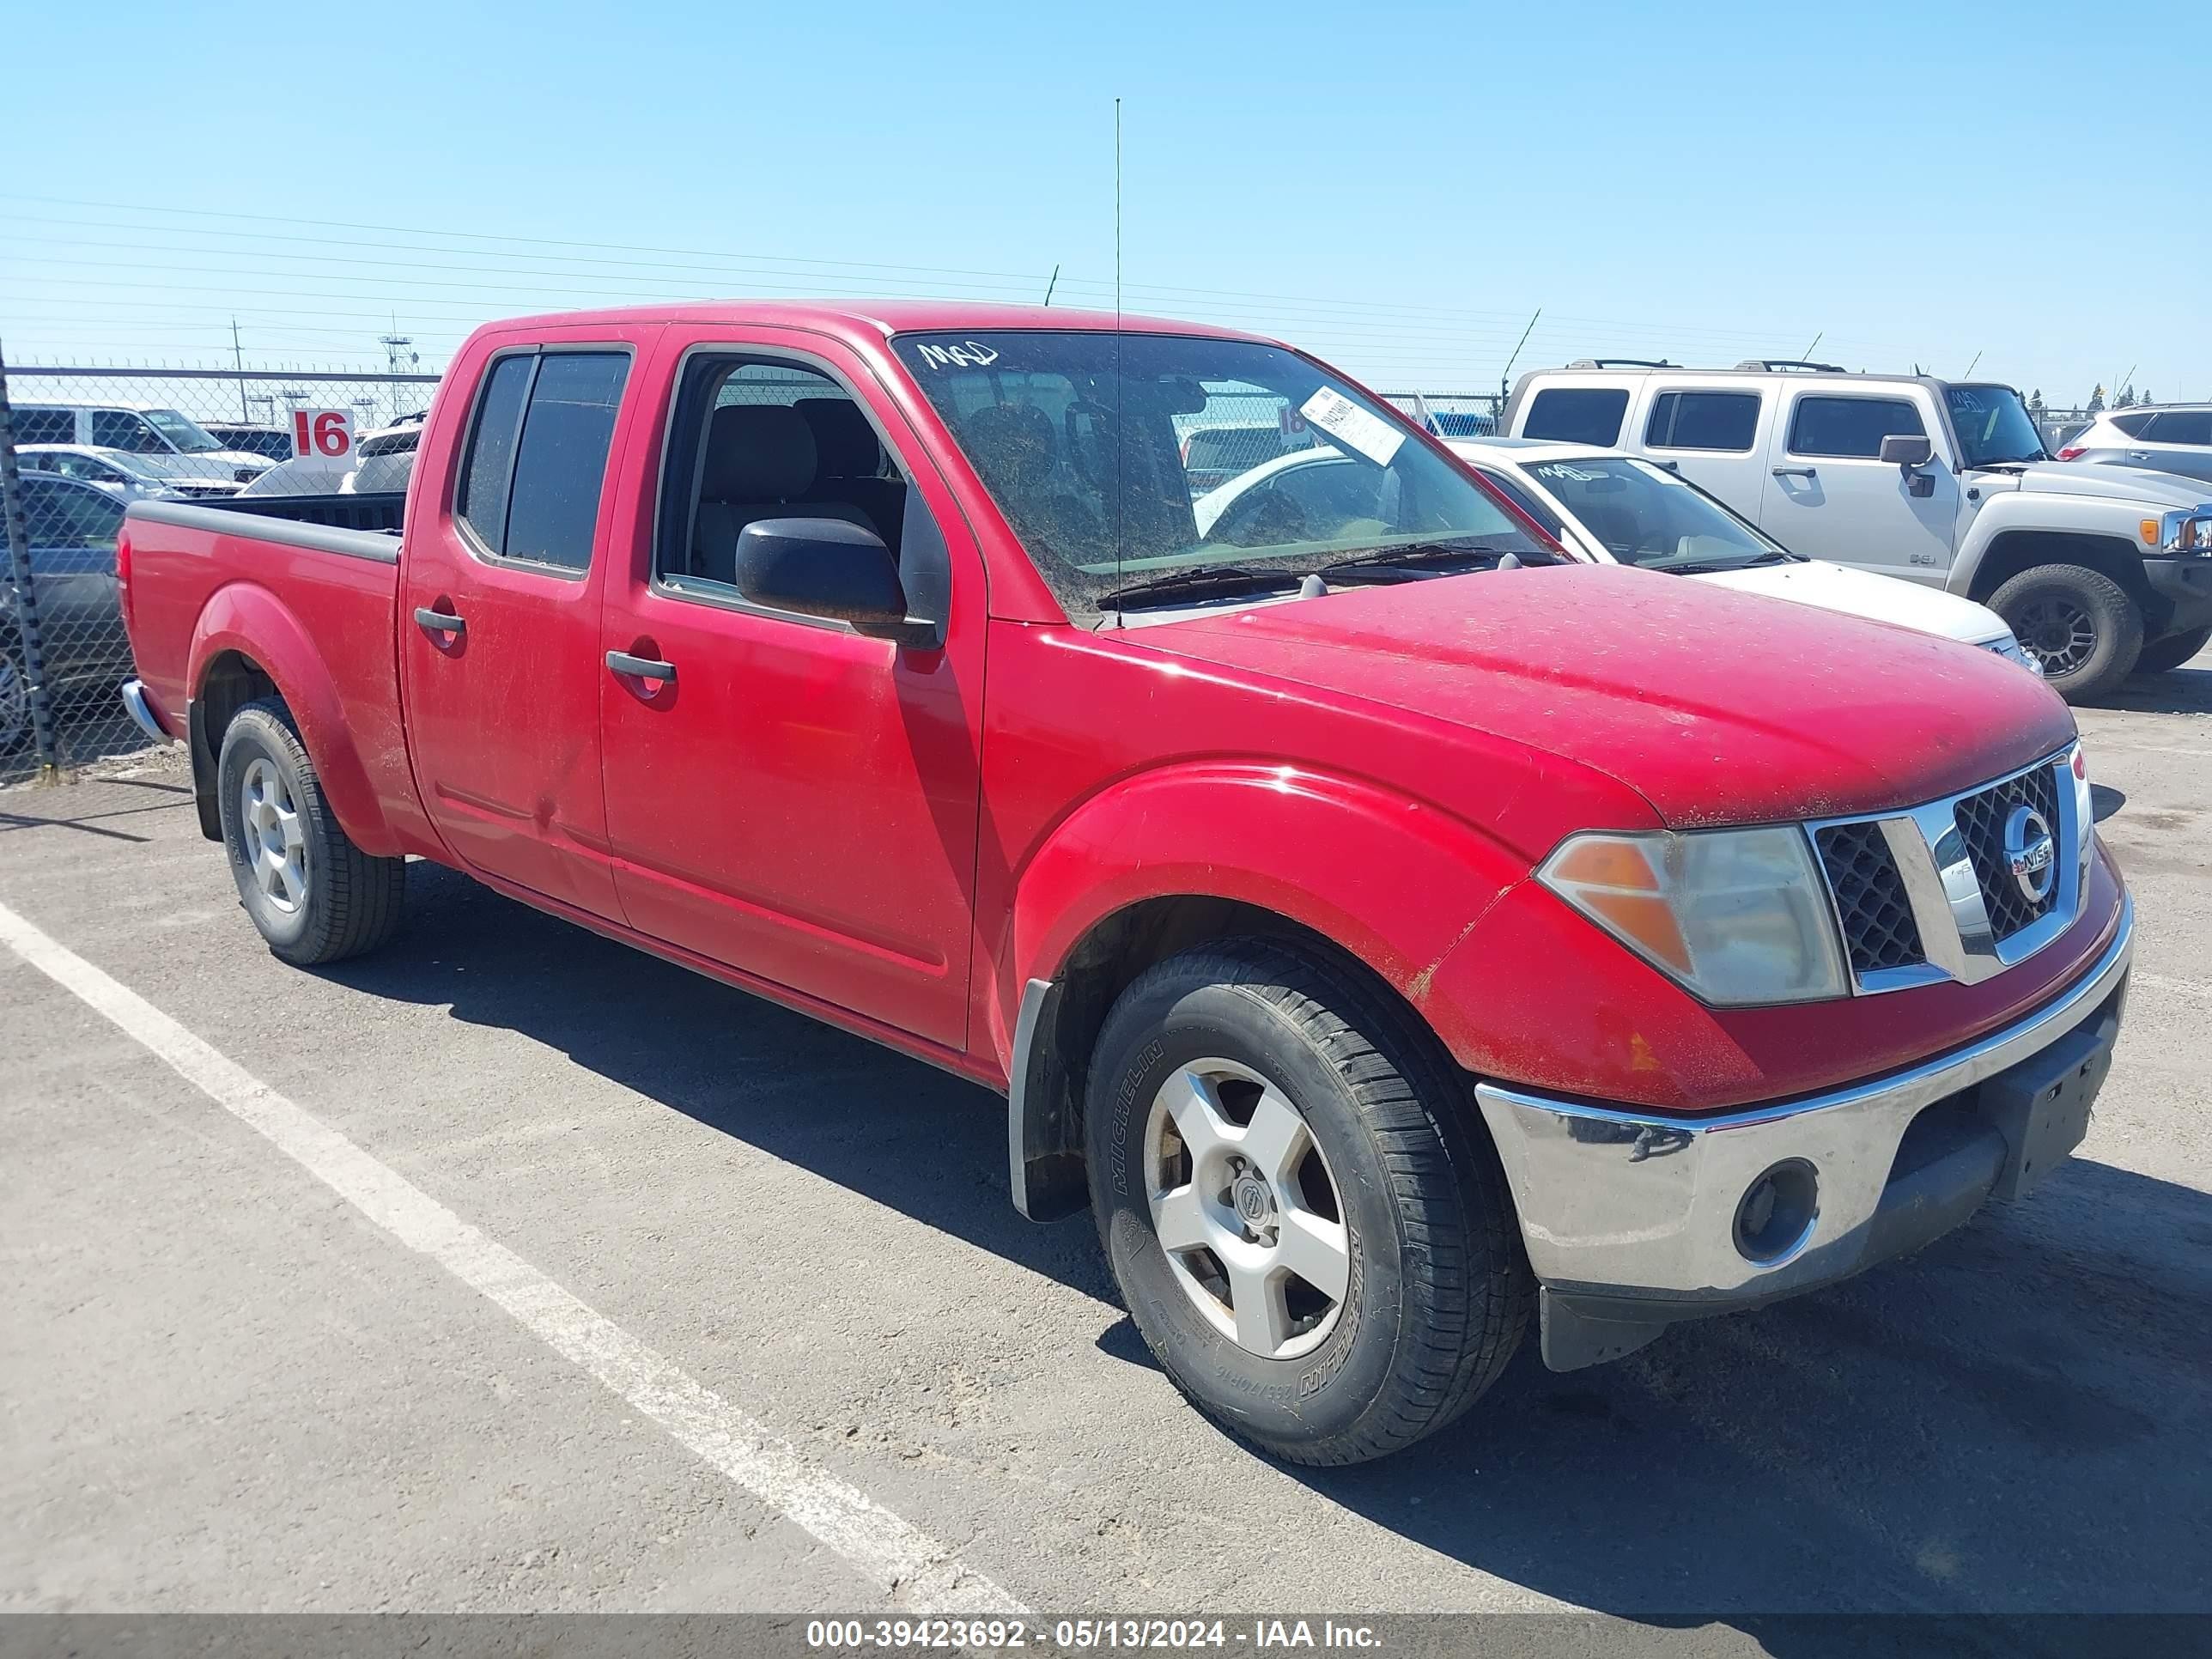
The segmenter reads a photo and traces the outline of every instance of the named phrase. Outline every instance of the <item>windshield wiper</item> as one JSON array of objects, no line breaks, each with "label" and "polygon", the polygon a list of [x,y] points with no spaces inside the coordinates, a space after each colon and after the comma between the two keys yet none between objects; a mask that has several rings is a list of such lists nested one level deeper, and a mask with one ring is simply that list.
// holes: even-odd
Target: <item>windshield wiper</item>
[{"label": "windshield wiper", "polygon": [[1657,561],[1638,567],[1666,574],[1722,574],[1774,564],[1807,562],[1803,556],[1795,555],[1781,550],[1768,550],[1748,558],[1735,560],[1706,560],[1681,562]]},{"label": "windshield wiper", "polygon": [[[1519,549],[1505,549],[1459,542],[1432,542],[1377,550],[1324,566],[1318,573],[1325,581],[1354,583],[1367,580],[1380,582],[1418,579],[1424,571],[1447,575],[1458,570],[1492,568],[1510,551],[1519,553]],[[1526,562],[1547,562],[1532,554]]]},{"label": "windshield wiper", "polygon": [[1109,592],[1097,601],[1102,608],[1121,609],[1132,602],[1157,602],[1178,598],[1198,599],[1297,590],[1304,579],[1296,572],[1257,570],[1237,565],[1217,565],[1172,572]]}]

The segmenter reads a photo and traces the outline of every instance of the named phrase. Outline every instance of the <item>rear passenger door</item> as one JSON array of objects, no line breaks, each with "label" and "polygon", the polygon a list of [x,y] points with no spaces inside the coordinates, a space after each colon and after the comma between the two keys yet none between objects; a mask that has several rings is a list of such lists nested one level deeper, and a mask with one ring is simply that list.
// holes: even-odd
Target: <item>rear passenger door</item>
[{"label": "rear passenger door", "polygon": [[2138,441],[2124,453],[2129,463],[2190,477],[2203,483],[2212,483],[2212,410],[2163,410],[2152,415]]},{"label": "rear passenger door", "polygon": [[629,550],[608,508],[622,403],[633,390],[635,362],[658,329],[612,327],[494,338],[457,368],[450,392],[471,399],[457,441],[441,445],[411,497],[399,596],[399,656],[410,752],[425,805],[448,848],[470,869],[598,916],[621,919],[608,850],[601,775],[599,612],[606,569]]},{"label": "rear passenger door", "polygon": [[1745,517],[1758,521],[1769,482],[1765,460],[1775,399],[1755,385],[1700,384],[1656,378],[1650,382],[1638,438],[1642,453],[1706,489]]},{"label": "rear passenger door", "polygon": [[[1951,465],[1948,432],[1930,398],[1917,385],[1899,384],[1860,389],[1838,386],[1836,377],[1809,377],[1805,384],[1784,384],[1768,448],[1769,479],[1757,520],[1761,529],[1792,551],[1872,572],[1942,585],[1949,571],[1960,502],[1960,486]],[[1930,464],[1914,473],[1878,459],[1883,437],[1893,434],[1928,435],[1935,450]],[[1914,495],[1914,477],[1923,479],[1927,495]]]}]

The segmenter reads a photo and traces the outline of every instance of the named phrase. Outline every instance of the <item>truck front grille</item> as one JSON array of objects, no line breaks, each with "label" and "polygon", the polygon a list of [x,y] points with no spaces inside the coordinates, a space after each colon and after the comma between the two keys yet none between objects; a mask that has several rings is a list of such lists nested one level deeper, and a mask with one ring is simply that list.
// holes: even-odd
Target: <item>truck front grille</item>
[{"label": "truck front grille", "polygon": [[[1960,794],[1895,811],[1808,824],[1846,947],[1855,989],[1863,994],[1893,991],[1947,980],[1976,984],[2050,945],[2079,915],[2089,867],[2086,855],[2094,833],[2071,771],[2072,746],[2034,765]],[[2013,855],[2036,844],[2045,832],[2052,852],[2048,866],[2013,871]],[[2008,826],[2018,829],[2017,846],[2008,846]]]},{"label": "truck front grille", "polygon": [[1925,959],[1920,933],[1901,876],[1879,823],[1864,821],[1828,826],[1817,832],[1816,841],[1838,912],[1853,971],[1857,975],[1920,963]]},{"label": "truck front grille", "polygon": [[2015,808],[2024,805],[2038,816],[2045,830],[2056,839],[2061,830],[2052,768],[2045,764],[1960,799],[1956,805],[1957,823],[1979,884],[1994,937],[2002,942],[2050,913],[2057,898],[2058,883],[2052,880],[2042,900],[2031,899],[2011,873],[2006,842],[2006,826]]}]

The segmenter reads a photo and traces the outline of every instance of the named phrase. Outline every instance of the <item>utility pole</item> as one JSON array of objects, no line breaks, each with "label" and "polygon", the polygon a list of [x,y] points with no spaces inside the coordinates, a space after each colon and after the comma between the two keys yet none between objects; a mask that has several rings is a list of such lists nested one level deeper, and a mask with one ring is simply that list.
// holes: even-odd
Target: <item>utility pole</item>
[{"label": "utility pole", "polygon": [[239,390],[240,399],[241,422],[250,423],[251,417],[247,399],[246,387],[242,362],[242,356],[238,325],[234,317],[230,320],[234,340],[234,364],[239,376]]},{"label": "utility pole", "polygon": [[398,376],[419,362],[419,354],[406,349],[413,345],[412,337],[401,336],[396,332],[396,316],[393,319],[393,331],[379,337],[387,354],[387,371],[393,378],[388,385],[391,416],[396,420],[400,412]]},{"label": "utility pole", "polygon": [[1541,307],[1538,307],[1501,374],[1498,414],[1502,416],[1504,405],[1510,392],[1510,381],[1511,369],[1541,314]]}]

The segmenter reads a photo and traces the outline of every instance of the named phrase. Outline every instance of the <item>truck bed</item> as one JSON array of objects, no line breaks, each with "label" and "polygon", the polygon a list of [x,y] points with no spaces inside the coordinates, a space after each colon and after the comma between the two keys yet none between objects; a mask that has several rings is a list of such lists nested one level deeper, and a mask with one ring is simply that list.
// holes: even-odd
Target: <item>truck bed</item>
[{"label": "truck bed", "polygon": [[[204,734],[187,732],[187,696],[210,662],[228,655],[240,672],[264,676],[283,691],[302,724],[333,726],[359,760],[362,797],[334,777],[342,818],[374,823],[392,807],[410,808],[415,799],[400,720],[395,621],[402,495],[252,498],[213,503],[137,501],[128,509],[129,607],[138,674],[159,718],[171,732],[203,746]],[[195,752],[196,772],[215,757]],[[357,799],[368,812],[349,811]]]}]

